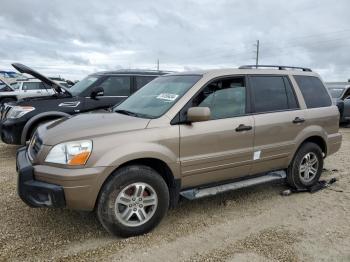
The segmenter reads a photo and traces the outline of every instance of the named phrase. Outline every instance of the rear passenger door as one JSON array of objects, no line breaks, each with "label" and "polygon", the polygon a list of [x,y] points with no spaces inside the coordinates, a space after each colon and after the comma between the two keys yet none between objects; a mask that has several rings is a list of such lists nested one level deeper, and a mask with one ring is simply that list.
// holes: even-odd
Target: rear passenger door
[{"label": "rear passenger door", "polygon": [[253,157],[252,174],[255,174],[268,171],[272,169],[279,169],[287,167],[289,155],[293,152],[296,144],[296,137],[304,127],[305,115],[305,111],[300,109],[296,95],[288,76],[252,75],[248,77],[250,90],[252,94],[252,107],[255,125],[254,150]]}]

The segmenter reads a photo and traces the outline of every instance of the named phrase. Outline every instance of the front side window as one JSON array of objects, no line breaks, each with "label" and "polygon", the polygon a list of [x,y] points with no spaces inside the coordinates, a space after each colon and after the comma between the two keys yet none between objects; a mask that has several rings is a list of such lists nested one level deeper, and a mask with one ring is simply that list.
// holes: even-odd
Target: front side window
[{"label": "front side window", "polygon": [[332,102],[330,97],[326,89],[319,78],[311,76],[306,76],[298,75],[294,77],[297,83],[304,98],[307,108],[327,107],[332,105]]},{"label": "front side window", "polygon": [[211,112],[211,119],[220,119],[233,117],[240,116],[246,114],[246,89],[243,76],[237,78],[233,78],[215,81],[206,86],[192,101],[192,107],[209,107]]},{"label": "front side window", "polygon": [[129,96],[130,94],[130,77],[128,76],[111,76],[101,83],[100,85],[104,90],[104,96]]},{"label": "front side window", "polygon": [[69,89],[69,91],[73,96],[77,96],[79,95],[92,85],[98,80],[98,77],[96,76],[88,76],[86,77],[74,85]]},{"label": "front side window", "polygon": [[132,95],[121,104],[114,108],[114,112],[149,118],[157,118],[164,114],[203,76],[199,75],[171,75],[157,78],[142,88]]},{"label": "front side window", "polygon": [[252,76],[249,78],[253,96],[254,111],[257,113],[280,111],[292,109],[297,107],[296,99],[292,88],[287,79],[282,76]]}]

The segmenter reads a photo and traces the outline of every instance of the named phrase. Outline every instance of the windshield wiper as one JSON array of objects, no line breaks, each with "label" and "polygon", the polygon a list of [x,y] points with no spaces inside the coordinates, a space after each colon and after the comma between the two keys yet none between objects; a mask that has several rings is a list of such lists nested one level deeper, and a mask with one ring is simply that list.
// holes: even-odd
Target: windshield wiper
[{"label": "windshield wiper", "polygon": [[126,115],[138,117],[140,115],[138,114],[127,110],[117,109],[119,110],[115,110],[114,112]]},{"label": "windshield wiper", "polygon": [[126,115],[137,117],[143,118],[147,118],[152,119],[153,117],[149,115],[145,114],[137,113],[126,110],[118,109],[116,110],[114,110],[114,112]]}]

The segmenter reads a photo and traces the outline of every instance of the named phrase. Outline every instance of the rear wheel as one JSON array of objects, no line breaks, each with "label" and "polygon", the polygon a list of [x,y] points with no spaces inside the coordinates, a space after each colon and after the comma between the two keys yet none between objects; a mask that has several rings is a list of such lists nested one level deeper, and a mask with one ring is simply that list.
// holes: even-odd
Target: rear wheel
[{"label": "rear wheel", "polygon": [[166,213],[169,205],[169,193],[167,185],[161,176],[154,170],[146,166],[136,165],[132,166],[123,167],[115,172],[113,176],[103,187],[98,201],[97,214],[99,220],[106,230],[115,235],[123,237],[128,237],[146,233],[153,229],[159,223]]},{"label": "rear wheel", "polygon": [[292,162],[288,168],[287,173],[287,180],[289,185],[297,189],[305,189],[311,187],[317,183],[321,175],[323,167],[323,157],[321,148],[317,144],[308,142],[302,145],[297,152]]}]

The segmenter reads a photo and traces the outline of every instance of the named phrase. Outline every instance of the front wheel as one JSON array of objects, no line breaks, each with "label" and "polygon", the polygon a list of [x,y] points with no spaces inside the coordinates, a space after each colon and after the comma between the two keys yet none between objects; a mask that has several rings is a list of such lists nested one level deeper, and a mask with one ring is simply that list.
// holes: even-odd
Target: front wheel
[{"label": "front wheel", "polygon": [[115,235],[123,237],[128,237],[146,233],[153,229],[159,223],[166,213],[169,205],[169,193],[168,188],[163,178],[154,170],[146,166],[136,165],[123,167],[115,172],[111,179],[103,186],[98,202],[97,211],[97,215],[99,220],[106,230]]},{"label": "front wheel", "polygon": [[299,189],[306,189],[311,187],[317,183],[321,175],[323,167],[323,157],[321,148],[317,144],[308,142],[302,145],[297,152],[292,162],[288,168],[287,173],[287,180],[288,184],[294,188]]}]

